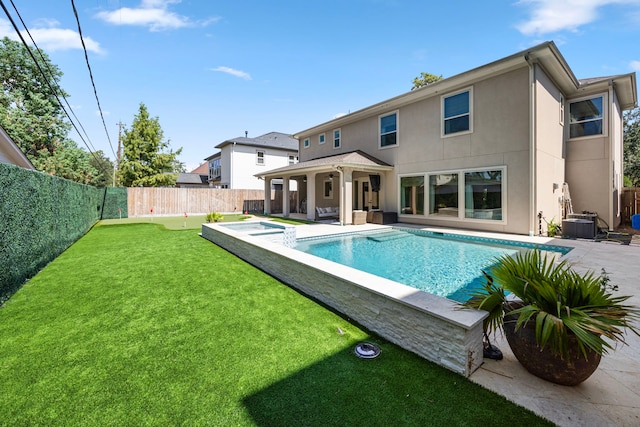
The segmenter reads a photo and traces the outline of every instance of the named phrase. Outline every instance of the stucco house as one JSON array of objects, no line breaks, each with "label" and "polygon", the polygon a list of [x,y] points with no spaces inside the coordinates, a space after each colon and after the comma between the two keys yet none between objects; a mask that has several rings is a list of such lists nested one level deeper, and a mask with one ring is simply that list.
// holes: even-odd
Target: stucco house
[{"label": "stucco house", "polygon": [[9,136],[4,129],[0,125],[0,162],[12,164],[30,170],[35,170],[35,168],[27,157]]},{"label": "stucco house", "polygon": [[[578,80],[554,43],[546,42],[502,59],[406,93],[295,134],[300,144],[300,163],[258,173],[267,189],[273,179],[284,179],[285,197],[289,180],[297,182],[300,200],[306,200],[308,219],[318,219],[318,207],[338,207],[340,223],[351,224],[354,210],[379,210],[396,213],[400,222],[523,234],[538,234],[541,217],[559,222],[563,215],[563,188],[569,188],[574,212],[596,212],[611,228],[620,223],[620,192],[622,188],[622,112],[637,105],[636,73]],[[293,210],[285,205],[284,215]]]},{"label": "stucco house", "polygon": [[[245,131],[245,136],[227,140],[215,146],[219,151],[205,159],[209,165],[209,181],[213,187],[235,189],[255,189],[260,190],[264,188],[264,182],[255,175],[271,169],[292,165],[298,162],[298,141],[290,135],[278,132],[272,132],[250,139]],[[271,181],[271,189],[281,189],[282,185],[281,181]]]}]

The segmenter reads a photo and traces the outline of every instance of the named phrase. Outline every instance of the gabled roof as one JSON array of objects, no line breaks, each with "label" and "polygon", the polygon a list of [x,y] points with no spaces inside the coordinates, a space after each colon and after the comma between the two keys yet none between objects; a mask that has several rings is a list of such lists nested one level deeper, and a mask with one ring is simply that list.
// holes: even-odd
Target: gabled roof
[{"label": "gabled roof", "polygon": [[278,132],[272,132],[253,138],[239,137],[227,140],[215,146],[215,147],[220,149],[231,144],[237,144],[249,146],[268,148],[294,151],[298,151],[298,140],[292,137],[291,135]]},{"label": "gabled roof", "polygon": [[176,181],[176,184],[208,184],[208,175],[193,173],[180,173]]},{"label": "gabled roof", "polygon": [[13,140],[9,136],[4,129],[0,126],[0,162],[7,163],[22,167],[26,169],[35,170],[34,166]]},{"label": "gabled roof", "polygon": [[209,171],[209,167],[207,162],[204,162],[190,172],[188,173],[195,174],[203,174],[208,175]]},{"label": "gabled roof", "polygon": [[392,170],[394,167],[382,161],[359,150],[350,152],[328,156],[297,163],[255,175],[257,177],[274,176],[299,172],[303,173],[315,171],[332,170],[338,167],[349,167],[356,170]]},{"label": "gabled roof", "polygon": [[610,82],[616,87],[618,99],[623,110],[630,109],[637,105],[637,90],[635,73],[603,78],[578,80],[553,41],[549,41],[488,64],[479,67],[411,91],[321,124],[294,134],[294,137],[300,139],[307,136],[323,132],[327,129],[340,127],[374,115],[382,114],[398,108],[466,86],[490,77],[536,63],[540,65],[560,89],[566,97],[573,97],[588,89],[592,89],[596,84],[606,84]]}]

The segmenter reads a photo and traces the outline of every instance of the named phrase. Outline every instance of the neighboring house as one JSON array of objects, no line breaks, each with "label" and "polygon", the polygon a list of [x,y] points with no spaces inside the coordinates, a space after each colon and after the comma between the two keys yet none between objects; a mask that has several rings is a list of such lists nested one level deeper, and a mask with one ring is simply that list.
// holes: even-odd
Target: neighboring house
[{"label": "neighboring house", "polygon": [[209,181],[208,168],[208,163],[205,162],[199,166],[195,169],[188,173],[180,173],[176,181],[176,187],[185,188],[206,188],[210,187]]},{"label": "neighboring house", "polygon": [[0,162],[12,164],[26,169],[35,170],[35,167],[17,145],[13,141],[2,127],[0,127]]},{"label": "neighboring house", "polygon": [[[553,42],[546,42],[503,59],[437,82],[297,133],[300,144],[300,163],[260,173],[267,189],[274,178],[298,181],[300,200],[306,200],[308,219],[317,218],[316,207],[339,206],[340,223],[352,224],[352,211],[377,209],[397,213],[400,222],[523,234],[538,234],[541,217],[560,222],[567,199],[563,184],[568,182],[573,210],[596,212],[613,228],[620,223],[619,195],[622,188],[622,112],[637,105],[636,73],[578,81]],[[270,211],[267,200],[265,210]]]},{"label": "neighboring house", "polygon": [[[260,190],[265,188],[264,182],[255,176],[260,173],[272,169],[294,164],[298,162],[298,141],[290,135],[277,132],[271,132],[255,138],[240,137],[225,141],[216,146],[220,151],[205,159],[209,165],[209,180],[212,186],[219,188],[242,189],[256,189]],[[282,181],[272,181],[272,189],[282,189]]]}]

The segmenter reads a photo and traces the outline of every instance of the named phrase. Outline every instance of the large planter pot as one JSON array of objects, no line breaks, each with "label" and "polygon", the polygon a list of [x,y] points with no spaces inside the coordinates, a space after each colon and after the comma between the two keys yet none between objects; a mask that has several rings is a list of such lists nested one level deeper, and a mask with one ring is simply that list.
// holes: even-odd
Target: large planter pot
[{"label": "large planter pot", "polygon": [[542,351],[536,342],[535,329],[535,322],[531,321],[525,326],[515,332],[516,320],[517,316],[505,316],[503,327],[506,338],[513,353],[523,367],[532,374],[541,378],[558,384],[571,386],[579,384],[588,378],[597,368],[601,359],[601,355],[587,348],[587,359],[579,349],[576,337],[572,335],[569,336],[569,356],[564,358],[553,354],[547,345]]}]

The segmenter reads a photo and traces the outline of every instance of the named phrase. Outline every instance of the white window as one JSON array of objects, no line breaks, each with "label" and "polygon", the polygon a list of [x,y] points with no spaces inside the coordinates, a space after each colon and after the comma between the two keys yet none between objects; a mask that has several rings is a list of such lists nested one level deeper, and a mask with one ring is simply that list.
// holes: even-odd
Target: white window
[{"label": "white window", "polygon": [[337,129],[333,131],[333,148],[340,148],[341,144],[341,129]]},{"label": "white window", "polygon": [[559,124],[562,126],[564,126],[565,117],[565,100],[563,96],[560,96],[559,107]]},{"label": "white window", "polygon": [[304,148],[308,148],[310,146],[310,142],[309,138],[305,138],[304,141]]},{"label": "white window", "polygon": [[324,133],[319,135],[318,140],[319,144],[324,144],[325,142],[325,135]]},{"label": "white window", "polygon": [[443,119],[442,126],[442,136],[446,136],[456,134],[472,131],[472,89],[466,89],[454,94],[441,97],[441,105]]},{"label": "white window", "polygon": [[289,155],[288,157],[288,161],[289,165],[291,165],[297,163],[298,159],[297,156],[293,155]]},{"label": "white window", "polygon": [[265,164],[264,153],[263,151],[258,151],[256,153],[257,155],[257,159],[256,164],[260,165],[264,165]]},{"label": "white window", "polygon": [[394,112],[386,115],[379,116],[379,147],[383,148],[397,145],[398,141],[397,136],[397,129],[398,113]]},{"label": "white window", "polygon": [[603,95],[579,100],[570,102],[569,107],[569,138],[575,138],[604,135],[605,133],[604,117],[605,119],[604,108],[605,103]]}]

